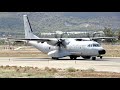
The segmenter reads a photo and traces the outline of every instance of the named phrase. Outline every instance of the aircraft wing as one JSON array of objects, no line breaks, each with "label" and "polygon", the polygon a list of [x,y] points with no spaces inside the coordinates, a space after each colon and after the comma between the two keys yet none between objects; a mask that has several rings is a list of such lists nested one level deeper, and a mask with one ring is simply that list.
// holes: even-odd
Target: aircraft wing
[{"label": "aircraft wing", "polygon": [[44,38],[40,39],[14,39],[17,41],[36,41],[41,42],[50,41],[50,39]]},{"label": "aircraft wing", "polygon": [[115,37],[94,37],[90,39],[94,40],[105,39],[118,39]]},{"label": "aircraft wing", "polygon": [[37,41],[39,44],[39,42],[43,43],[46,42],[50,45],[55,45],[56,44],[58,40],[55,38],[41,38],[37,39],[17,39],[13,40],[16,42],[20,42],[33,41]]},{"label": "aircraft wing", "polygon": [[92,39],[88,38],[75,38],[76,41],[90,41]]},{"label": "aircraft wing", "polygon": [[94,37],[90,39],[93,40],[97,42],[99,41],[110,40],[117,40],[117,38],[115,37]]},{"label": "aircraft wing", "polygon": [[109,39],[113,39],[117,40],[117,38],[115,37],[95,37],[91,38],[75,38],[76,41],[88,41],[95,40],[93,41],[102,40]]}]

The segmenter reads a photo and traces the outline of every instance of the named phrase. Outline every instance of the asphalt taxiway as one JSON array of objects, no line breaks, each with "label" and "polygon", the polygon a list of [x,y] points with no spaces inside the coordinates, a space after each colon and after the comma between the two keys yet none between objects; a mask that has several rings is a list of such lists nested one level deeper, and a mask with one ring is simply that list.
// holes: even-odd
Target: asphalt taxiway
[{"label": "asphalt taxiway", "polygon": [[68,57],[57,60],[52,60],[51,58],[47,57],[43,58],[45,57],[39,57],[41,58],[37,57],[36,58],[34,57],[0,57],[0,66],[7,66],[5,65],[14,66],[21,66],[26,67],[24,66],[36,67],[43,68],[47,67],[54,68],[59,68],[63,69],[72,67],[78,69],[86,70],[87,68],[87,70],[92,69],[96,71],[103,71],[116,72],[120,72],[120,57],[103,57],[103,59],[96,58],[98,59],[96,60],[85,60],[81,58],[79,58],[76,60],[70,60]]}]

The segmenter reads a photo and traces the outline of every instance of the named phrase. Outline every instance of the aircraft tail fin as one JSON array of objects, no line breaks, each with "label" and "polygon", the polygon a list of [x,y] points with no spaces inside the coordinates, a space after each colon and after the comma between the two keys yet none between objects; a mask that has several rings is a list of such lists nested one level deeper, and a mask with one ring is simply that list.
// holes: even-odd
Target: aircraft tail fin
[{"label": "aircraft tail fin", "polygon": [[25,36],[26,39],[39,39],[39,37],[37,37],[37,36],[33,34],[33,30],[32,29],[28,18],[27,15],[23,15],[24,24]]}]

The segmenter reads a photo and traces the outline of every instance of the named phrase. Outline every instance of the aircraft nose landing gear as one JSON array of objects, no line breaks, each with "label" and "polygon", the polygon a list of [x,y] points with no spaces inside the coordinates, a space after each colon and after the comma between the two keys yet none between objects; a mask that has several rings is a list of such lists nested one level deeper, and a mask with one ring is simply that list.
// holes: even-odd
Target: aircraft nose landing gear
[{"label": "aircraft nose landing gear", "polygon": [[[92,60],[96,60],[96,57],[92,57]],[[104,58],[102,57],[104,56],[96,56],[101,58],[100,59]]]},{"label": "aircraft nose landing gear", "polygon": [[100,58],[101,60],[103,56],[100,56]]},{"label": "aircraft nose landing gear", "polygon": [[96,60],[96,57],[92,57],[92,60]]}]

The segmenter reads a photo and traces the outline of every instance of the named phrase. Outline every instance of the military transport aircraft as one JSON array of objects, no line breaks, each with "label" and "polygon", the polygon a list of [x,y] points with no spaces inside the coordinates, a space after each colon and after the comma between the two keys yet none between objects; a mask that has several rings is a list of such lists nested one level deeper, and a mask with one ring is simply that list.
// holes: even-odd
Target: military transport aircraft
[{"label": "military transport aircraft", "polygon": [[17,41],[23,41],[28,43],[36,48],[42,52],[47,54],[53,59],[57,59],[68,56],[71,58],[69,59],[77,59],[77,57],[81,57],[80,56],[85,59],[89,59],[91,58],[92,60],[96,60],[96,57],[100,57],[102,60],[102,55],[106,53],[105,49],[97,42],[92,40],[88,38],[62,38],[62,34],[60,32],[61,36],[60,38],[40,38],[34,34],[33,35],[33,31],[32,29],[27,15],[23,15],[24,25],[25,34],[25,38],[23,39],[17,39]]}]

